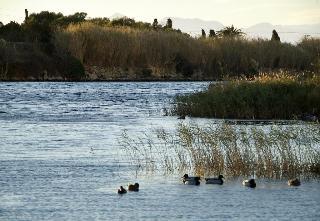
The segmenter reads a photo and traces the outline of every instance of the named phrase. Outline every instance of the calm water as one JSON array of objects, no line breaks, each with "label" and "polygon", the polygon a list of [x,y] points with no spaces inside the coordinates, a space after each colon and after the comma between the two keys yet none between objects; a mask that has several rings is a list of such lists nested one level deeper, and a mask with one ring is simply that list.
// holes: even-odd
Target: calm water
[{"label": "calm water", "polygon": [[[208,83],[183,82],[156,83],[0,83],[0,220],[208,220],[320,220],[320,182],[309,181],[297,188],[289,188],[284,181],[260,181],[257,188],[253,190],[242,187],[240,181],[228,181],[222,186],[205,185],[195,186],[183,186],[177,176],[163,177],[142,175],[135,177],[134,169],[129,166],[120,151],[117,140],[124,129],[134,133],[144,131],[159,127],[173,128],[179,121],[174,117],[163,117],[163,109],[174,95],[200,90],[206,87]],[[118,186],[137,181],[140,183],[141,189],[139,193],[129,193],[120,197],[116,192]]]}]

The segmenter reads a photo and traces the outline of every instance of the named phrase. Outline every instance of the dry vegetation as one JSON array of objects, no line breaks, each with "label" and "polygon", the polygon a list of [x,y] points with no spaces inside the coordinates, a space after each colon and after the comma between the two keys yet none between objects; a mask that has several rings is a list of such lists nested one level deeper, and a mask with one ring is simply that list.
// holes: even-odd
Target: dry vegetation
[{"label": "dry vegetation", "polygon": [[249,40],[243,37],[234,37],[194,38],[188,35],[171,30],[140,29],[123,26],[98,25],[90,21],[78,24],[72,24],[67,27],[56,32],[55,39],[56,47],[69,52],[87,66],[99,66],[110,70],[118,69],[122,72],[134,73],[137,78],[148,77],[170,79],[220,79],[224,76],[238,76],[243,75],[252,76],[262,70],[290,69],[299,71],[304,70],[315,70],[320,63],[319,57],[320,49],[320,40],[311,38],[303,40],[297,45],[262,39]]},{"label": "dry vegetation", "polygon": [[125,132],[122,136],[120,143],[130,163],[135,166],[137,171],[175,173],[177,172],[181,174],[187,172],[203,176],[223,174],[228,177],[250,176],[254,174],[258,178],[268,178],[277,179],[297,177],[312,178],[320,177],[320,129],[319,124],[309,125],[280,126],[278,125],[258,127],[260,126],[242,127],[223,124],[206,126],[181,124],[173,131],[158,130],[154,133],[144,134],[140,136],[130,136]]},{"label": "dry vegetation", "polygon": [[[153,24],[139,21],[126,17],[118,18],[111,20],[107,18],[86,18],[87,14],[83,12],[78,12],[72,15],[65,16],[61,13],[44,11],[28,15],[22,24],[11,22],[0,27],[0,68],[1,80],[25,80],[29,79],[44,80],[56,79],[63,80],[183,80],[217,80],[230,76],[236,76],[245,75],[250,77],[262,71],[270,72],[281,69],[300,72],[305,71],[319,71],[320,65],[320,38],[304,38],[296,45],[280,42],[279,36],[266,39],[247,39],[241,30],[232,26],[223,28],[215,34],[212,29],[208,38],[204,32],[202,37],[194,37],[173,28],[171,19],[167,19],[167,24],[163,26],[155,19]],[[31,53],[15,48],[17,44],[32,48]],[[44,73],[48,73],[49,77],[43,77]],[[19,58],[15,59],[17,53]]]}]

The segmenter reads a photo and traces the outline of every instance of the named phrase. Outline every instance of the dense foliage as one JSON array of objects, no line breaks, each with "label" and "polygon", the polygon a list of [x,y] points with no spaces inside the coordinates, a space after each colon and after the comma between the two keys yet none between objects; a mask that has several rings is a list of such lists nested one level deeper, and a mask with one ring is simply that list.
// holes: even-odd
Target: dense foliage
[{"label": "dense foliage", "polygon": [[259,76],[250,81],[243,79],[211,84],[206,91],[184,96],[177,97],[174,109],[174,113],[184,116],[187,115],[197,117],[232,118],[233,119],[304,119],[309,120],[319,118],[320,114],[320,80],[319,76],[303,77],[305,76],[293,76],[282,74],[271,76]]}]

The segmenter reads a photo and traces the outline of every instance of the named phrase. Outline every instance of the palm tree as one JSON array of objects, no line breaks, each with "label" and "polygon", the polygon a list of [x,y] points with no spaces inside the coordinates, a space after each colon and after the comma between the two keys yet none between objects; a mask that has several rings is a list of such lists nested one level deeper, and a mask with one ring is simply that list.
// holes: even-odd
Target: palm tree
[{"label": "palm tree", "polygon": [[233,38],[235,37],[239,37],[245,34],[245,33],[240,30],[242,29],[238,29],[236,28],[232,25],[230,26],[228,26],[219,31],[217,31],[217,35],[220,37],[229,37]]}]

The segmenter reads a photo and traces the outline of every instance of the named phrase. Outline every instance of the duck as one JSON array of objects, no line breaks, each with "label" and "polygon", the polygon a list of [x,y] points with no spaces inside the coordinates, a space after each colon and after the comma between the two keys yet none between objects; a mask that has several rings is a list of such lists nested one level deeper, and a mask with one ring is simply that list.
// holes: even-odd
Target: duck
[{"label": "duck", "polygon": [[297,178],[292,179],[288,180],[288,185],[291,186],[300,186],[301,184],[300,180]]},{"label": "duck", "polygon": [[188,174],[185,174],[182,178],[183,183],[187,185],[200,185],[200,176],[193,177],[189,177]]},{"label": "duck", "polygon": [[243,181],[243,185],[247,187],[254,188],[256,187],[256,184],[255,179],[248,179],[250,180],[245,180]]},{"label": "duck", "polygon": [[139,183],[134,183],[136,184],[129,184],[128,187],[128,191],[133,191],[138,192],[139,190]]},{"label": "duck", "polygon": [[118,194],[123,194],[127,193],[127,190],[122,187],[124,186],[120,186],[120,188],[118,190]]},{"label": "duck", "polygon": [[217,184],[222,185],[224,183],[223,178],[224,178],[223,175],[219,175],[218,177],[210,178],[205,178],[206,184]]}]

